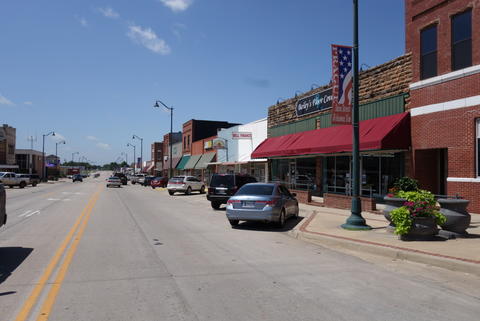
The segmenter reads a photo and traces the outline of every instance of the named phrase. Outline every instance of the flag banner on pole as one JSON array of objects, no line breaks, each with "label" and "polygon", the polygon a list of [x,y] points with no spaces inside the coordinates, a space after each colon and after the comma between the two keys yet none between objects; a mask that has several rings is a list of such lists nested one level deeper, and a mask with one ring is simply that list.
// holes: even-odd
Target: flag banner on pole
[{"label": "flag banner on pole", "polygon": [[332,124],[351,124],[352,120],[352,109],[353,87],[352,49],[352,47],[348,46],[332,45],[332,85],[333,91],[332,96]]}]

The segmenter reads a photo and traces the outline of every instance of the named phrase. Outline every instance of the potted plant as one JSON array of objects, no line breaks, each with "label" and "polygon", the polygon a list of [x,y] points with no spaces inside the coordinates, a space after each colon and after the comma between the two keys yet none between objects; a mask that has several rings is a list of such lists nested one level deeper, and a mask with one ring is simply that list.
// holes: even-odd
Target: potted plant
[{"label": "potted plant", "polygon": [[428,240],[438,233],[437,223],[438,225],[445,224],[446,217],[438,211],[435,205],[436,203],[434,195],[430,192],[425,190],[420,190],[416,191],[411,191],[407,192],[401,191],[397,194],[401,197],[406,199],[406,202],[400,207],[391,211],[390,215],[395,227],[395,234],[400,235],[400,239],[405,240]]},{"label": "potted plant", "polygon": [[406,200],[405,198],[398,196],[401,191],[405,192],[414,191],[418,191],[418,181],[409,177],[403,177],[396,180],[393,187],[389,189],[389,193],[384,197],[384,201],[386,206],[383,212],[384,216],[390,223],[386,230],[393,232],[395,228],[395,226],[391,219],[390,214],[392,210],[402,207]]}]

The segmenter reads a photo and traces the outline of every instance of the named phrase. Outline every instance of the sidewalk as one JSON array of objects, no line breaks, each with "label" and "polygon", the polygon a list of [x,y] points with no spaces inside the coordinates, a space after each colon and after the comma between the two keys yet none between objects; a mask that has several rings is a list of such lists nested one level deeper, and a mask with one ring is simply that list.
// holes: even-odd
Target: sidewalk
[{"label": "sidewalk", "polygon": [[447,240],[441,239],[434,241],[415,241],[407,242],[399,240],[397,235],[391,233],[386,230],[388,222],[383,216],[365,212],[361,214],[373,229],[369,231],[353,231],[345,230],[340,227],[350,215],[350,211],[345,210],[300,204],[300,214],[306,218],[293,230],[289,232],[293,237],[328,247],[367,252],[367,253],[385,256],[397,259],[402,259],[431,265],[462,272],[470,273],[480,276],[480,215],[476,214],[472,215],[471,227],[466,231],[470,234],[470,238],[463,238]]}]

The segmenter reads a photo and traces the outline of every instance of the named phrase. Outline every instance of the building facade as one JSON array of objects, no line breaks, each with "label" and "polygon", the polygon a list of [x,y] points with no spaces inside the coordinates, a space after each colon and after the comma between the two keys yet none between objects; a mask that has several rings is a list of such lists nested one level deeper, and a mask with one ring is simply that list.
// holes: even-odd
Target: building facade
[{"label": "building facade", "polygon": [[0,129],[0,170],[14,170],[19,168],[16,164],[15,152],[16,144],[16,129],[6,124],[2,124],[4,125]]},{"label": "building facade", "polygon": [[16,149],[15,154],[16,159],[16,163],[18,166],[18,172],[21,173],[36,174],[41,175],[42,165],[43,159],[43,155],[41,151],[37,151],[30,149]]},{"label": "building facade", "polygon": [[[169,176],[170,162],[170,133],[164,135],[163,154],[163,176]],[[178,149],[173,147],[177,147],[179,142],[180,144],[182,140],[182,132],[173,132],[172,135],[172,155],[173,153],[172,162],[172,166],[174,170],[178,161],[181,157],[181,150],[180,152],[180,156],[178,155]]]},{"label": "building facade", "polygon": [[454,1],[428,0],[421,1],[407,0],[405,4],[406,36],[406,51],[412,53],[412,82],[410,86],[410,102],[408,109],[411,113],[413,165],[414,175],[420,182],[421,186],[437,194],[458,195],[470,201],[469,212],[480,213],[480,26],[480,2],[470,0],[458,0]]},{"label": "building facade", "polygon": [[155,175],[160,174],[163,172],[163,142],[155,142],[151,144],[151,160],[154,165],[154,173]]}]

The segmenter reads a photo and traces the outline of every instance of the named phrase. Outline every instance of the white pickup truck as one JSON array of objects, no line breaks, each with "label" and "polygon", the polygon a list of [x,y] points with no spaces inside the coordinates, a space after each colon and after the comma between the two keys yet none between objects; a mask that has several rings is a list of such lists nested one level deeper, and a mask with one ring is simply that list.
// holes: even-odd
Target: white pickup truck
[{"label": "white pickup truck", "polygon": [[23,177],[12,172],[0,172],[0,183],[11,188],[15,186],[19,186],[19,188],[23,188],[29,184],[29,178]]}]

